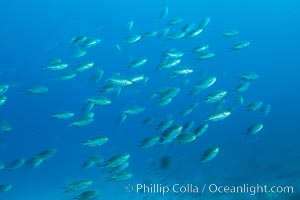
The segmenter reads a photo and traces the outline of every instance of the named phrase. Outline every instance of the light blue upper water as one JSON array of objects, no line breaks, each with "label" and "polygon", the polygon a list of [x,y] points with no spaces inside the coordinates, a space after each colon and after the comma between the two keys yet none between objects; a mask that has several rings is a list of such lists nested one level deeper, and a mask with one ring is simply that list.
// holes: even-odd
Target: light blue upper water
[{"label": "light blue upper water", "polygon": [[[300,21],[299,2],[295,0],[277,1],[239,1],[235,0],[223,1],[218,0],[208,1],[189,0],[185,1],[125,1],[120,0],[104,1],[89,0],[85,1],[74,0],[32,1],[11,0],[0,2],[1,45],[0,52],[0,83],[8,83],[10,87],[6,94],[7,102],[0,107],[0,120],[6,120],[12,125],[12,131],[8,133],[0,132],[0,163],[7,164],[18,158],[28,159],[47,149],[57,149],[57,154],[34,169],[27,166],[14,170],[0,169],[0,184],[13,184],[12,189],[6,192],[0,192],[0,200],[15,200],[19,199],[34,200],[61,200],[74,198],[83,191],[64,194],[63,187],[74,181],[89,178],[95,181],[89,189],[99,190],[100,194],[99,199],[269,199],[291,199],[299,190],[300,159],[299,144],[299,71]],[[191,144],[175,144],[157,145],[148,149],[136,148],[141,140],[151,135],[162,134],[154,130],[156,125],[169,115],[173,116],[176,125],[182,125],[188,121],[195,121],[197,127],[207,116],[215,111],[215,107],[202,101],[210,93],[219,89],[231,91],[239,84],[239,75],[248,72],[256,72],[260,78],[252,82],[250,88],[242,94],[245,99],[244,105],[232,110],[232,116],[222,121],[210,123],[208,131]],[[265,195],[213,194],[206,192],[202,194],[141,194],[124,192],[124,186],[139,183],[172,185],[176,183],[200,185],[207,184],[240,185],[245,184],[288,185],[294,187],[294,194]],[[95,118],[91,125],[83,127],[68,127],[69,124],[80,117],[87,99],[97,95],[97,91],[104,85],[106,80],[116,73],[127,75],[144,74],[150,78],[147,84],[123,88],[119,98],[112,94],[106,95],[112,99],[112,106],[94,108]],[[184,22],[171,28],[171,32],[181,29],[185,24],[194,23],[199,24],[205,17],[210,17],[211,21],[200,35],[192,39],[184,39],[168,41],[161,38],[146,38],[134,44],[126,45],[122,43],[123,39],[132,34],[141,34],[154,30],[161,32],[167,25],[168,20],[181,16]],[[100,167],[81,169],[81,165],[92,155],[101,155],[105,160],[120,153],[130,153],[130,167],[125,170],[134,173],[132,180],[121,182],[109,182],[107,171]],[[169,70],[155,71],[163,52],[173,47],[185,53],[181,64],[195,69],[191,75],[172,79],[167,78]],[[86,61],[94,61],[95,68],[78,74],[76,78],[65,81],[54,80],[61,72],[44,71],[41,67],[54,57],[58,57],[73,67]],[[71,38],[83,35],[102,39],[101,43],[87,50],[87,55],[79,59],[69,58],[74,49],[69,45]],[[169,105],[161,107],[155,105],[155,101],[146,99],[153,93],[165,87],[180,87],[181,91]],[[215,85],[195,96],[187,96],[189,90],[203,78],[215,75],[218,79]],[[211,60],[199,61],[191,51],[194,47],[208,44],[216,56]],[[258,112],[246,112],[246,106],[255,101],[261,101],[272,106],[270,114],[266,117],[261,117]],[[115,123],[122,111],[133,105],[145,107],[145,111],[135,116],[129,116],[123,124]],[[95,135],[104,135],[109,137],[109,142],[100,147],[92,148],[84,147],[80,144]],[[200,164],[200,159],[204,151],[211,146],[218,146],[220,151],[216,158],[206,164]],[[49,91],[43,95],[29,95],[24,92],[27,88],[39,84],[49,87]],[[148,59],[146,65],[138,69],[129,70],[125,68],[133,59],[143,57]],[[66,120],[51,120],[51,115],[62,111],[73,111],[76,117]],[[245,135],[246,128],[255,123],[264,123],[264,129],[256,135],[250,136]],[[88,80],[98,66],[105,71],[101,81],[96,85]],[[190,115],[183,118],[179,116],[181,111],[193,102],[199,102],[198,108]],[[228,49],[240,41],[251,41],[250,46],[239,51],[232,51]],[[232,38],[223,38],[222,33],[229,29],[239,30],[239,35]],[[161,159],[166,156],[172,161],[167,170],[160,167]],[[166,19],[158,20],[161,11],[166,5],[170,9]],[[148,126],[143,126],[141,121],[149,117],[154,117],[154,122]],[[130,20],[134,21],[132,32],[125,30],[124,26]],[[230,108],[234,96],[231,92],[227,99],[225,108]],[[122,52],[117,51],[115,47],[116,43],[121,44]],[[182,81],[188,78],[190,82],[186,85],[182,85]]]}]

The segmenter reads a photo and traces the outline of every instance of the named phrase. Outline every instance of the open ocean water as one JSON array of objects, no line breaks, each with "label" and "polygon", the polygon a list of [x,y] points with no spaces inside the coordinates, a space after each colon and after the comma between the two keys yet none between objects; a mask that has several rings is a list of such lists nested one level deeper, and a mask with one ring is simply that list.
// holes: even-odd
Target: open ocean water
[{"label": "open ocean water", "polygon": [[[300,22],[299,2],[295,0],[278,1],[197,0],[177,1],[97,0],[54,0],[50,1],[34,0],[1,0],[0,5],[0,130],[0,200],[21,200],[114,199],[118,200],[129,199],[157,200],[161,199],[280,200],[300,200],[299,102],[300,98],[299,70]],[[156,130],[161,122],[166,122],[162,130]]]}]

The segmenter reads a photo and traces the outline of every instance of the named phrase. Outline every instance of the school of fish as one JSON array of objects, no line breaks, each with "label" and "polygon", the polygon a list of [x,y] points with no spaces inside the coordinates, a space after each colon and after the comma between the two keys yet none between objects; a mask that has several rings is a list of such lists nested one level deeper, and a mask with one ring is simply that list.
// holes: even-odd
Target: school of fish
[{"label": "school of fish", "polygon": [[[82,104],[85,108],[83,112],[78,114],[69,110],[54,110],[52,116],[46,116],[61,122],[70,128],[85,127],[95,122],[95,116],[102,114],[95,110],[103,108],[109,109],[113,104],[118,104],[118,98],[126,90],[146,88],[145,93],[149,97],[137,104],[122,108],[119,112],[119,116],[116,120],[116,126],[123,126],[127,120],[134,120],[142,125],[146,129],[152,129],[157,134],[145,136],[136,146],[140,152],[148,148],[162,148],[176,144],[173,148],[179,145],[185,145],[195,142],[208,131],[209,127],[234,115],[237,108],[257,113],[258,120],[254,122],[249,121],[249,125],[244,130],[245,138],[262,133],[264,126],[261,117],[267,117],[271,109],[271,105],[260,100],[255,101],[245,104],[244,94],[260,76],[255,72],[245,72],[236,78],[236,88],[227,88],[218,83],[218,77],[209,73],[209,69],[193,85],[189,75],[199,72],[199,67],[189,63],[189,58],[195,58],[199,64],[218,58],[211,47],[207,44],[196,45],[187,50],[176,44],[162,52],[157,52],[157,56],[160,60],[155,67],[149,65],[150,57],[137,57],[131,60],[125,68],[128,73],[122,74],[116,70],[114,74],[106,74],[105,68],[100,68],[101,63],[95,63],[91,60],[81,61],[89,52],[89,48],[101,47],[102,38],[81,35],[70,38],[70,43],[65,46],[73,50],[70,58],[78,62],[74,67],[59,58],[51,58],[46,62],[41,64],[41,70],[56,74],[55,81],[67,81],[79,77],[81,73],[89,71],[91,75],[89,79],[97,88],[94,95],[86,99]],[[143,47],[143,40],[163,41],[171,46],[174,41],[195,40],[195,44],[213,19],[209,17],[205,17],[199,22],[183,24],[185,19],[178,17],[169,17],[170,7],[165,6],[156,20],[160,23],[166,24],[163,30],[151,30],[141,33],[135,32],[135,21],[131,20],[125,23],[127,36],[113,43],[113,47],[118,53],[126,55],[126,48],[138,48]],[[131,155],[123,148],[121,153],[117,153],[105,158],[100,155],[92,155],[79,167],[86,169],[93,167],[98,167],[104,169],[107,177],[107,181],[114,182],[124,181],[134,178],[134,172],[128,170],[129,165],[135,165]],[[43,164],[47,165],[48,159],[60,152],[55,149],[43,150],[30,158],[15,158],[9,163],[0,163],[0,170],[7,170],[12,171],[24,166],[36,168]],[[95,180],[88,178],[83,180],[77,180],[66,184],[62,193],[72,193],[81,192],[74,199],[85,200],[94,199],[101,195],[101,191],[89,189]],[[100,133],[83,141],[77,141],[85,148],[103,148],[107,145],[112,145],[109,134]],[[222,149],[217,144],[198,153],[198,165],[210,162],[218,156],[222,156]],[[165,113],[169,105],[180,95],[195,100],[189,104],[182,102],[182,109],[178,113]],[[206,116],[200,116],[196,119],[181,124],[177,122],[178,118],[183,119],[195,111],[213,106],[215,110]],[[24,95],[46,95],[51,88],[41,83],[24,89]],[[223,50],[231,52],[237,54],[252,45],[248,40],[240,40]],[[161,110],[164,120],[158,121],[152,116],[137,118],[150,108],[145,105],[149,103]],[[154,90],[148,87],[149,82],[156,82],[155,76],[149,73],[143,73],[145,68],[152,68],[155,74],[164,74],[165,80],[159,83],[160,88]],[[10,84],[6,83],[0,83],[0,109],[9,99]],[[8,134],[13,133],[13,123],[0,118],[0,128],[1,134]],[[239,30],[229,29],[220,34],[225,40],[239,37]],[[0,183],[0,192],[6,192],[12,189],[14,185],[7,183]],[[171,83],[175,80],[180,80],[182,83],[175,85]],[[204,98],[200,97],[204,91],[210,91]],[[234,99],[229,104],[227,98]]]}]

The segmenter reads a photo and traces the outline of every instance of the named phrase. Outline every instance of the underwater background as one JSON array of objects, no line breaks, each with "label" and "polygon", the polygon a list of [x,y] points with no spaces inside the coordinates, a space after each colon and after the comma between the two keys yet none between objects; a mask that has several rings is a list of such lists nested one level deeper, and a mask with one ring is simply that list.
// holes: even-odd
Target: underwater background
[{"label": "underwater background", "polygon": [[[29,1],[12,0],[0,2],[1,45],[0,52],[0,84],[8,84],[9,88],[5,94],[7,102],[0,106],[0,120],[9,122],[12,130],[0,132],[0,163],[6,165],[19,158],[29,159],[48,149],[56,149],[56,154],[33,169],[27,164],[17,169],[0,169],[0,184],[12,184],[11,190],[6,191],[0,187],[0,200],[29,199],[58,200],[71,199],[88,190],[98,190],[100,196],[94,199],[280,199],[295,200],[300,199],[299,97],[300,93],[299,74],[300,19],[299,2],[295,0],[277,1],[252,1],[222,0],[202,1],[193,0],[181,1],[127,1],[123,0],[101,1],[93,0],[81,1],[77,0]],[[194,121],[195,125],[192,130],[204,123],[207,116],[217,111],[215,105],[203,102],[204,97],[217,90],[228,90],[223,107],[232,111],[228,118],[215,122],[209,122],[209,129],[194,141],[187,144],[180,144],[175,140],[169,144],[157,144],[152,147],[143,149],[137,146],[148,136],[164,134],[154,129],[157,124],[171,116],[175,125],[183,125],[187,122]],[[169,193],[165,195],[128,192],[123,188],[129,184],[134,185],[139,183],[171,185],[178,183],[183,185],[192,184],[200,186],[207,184],[237,185],[252,184],[294,186],[294,193],[284,194],[261,193],[254,195],[244,194],[190,193],[177,194]],[[109,170],[102,166],[94,166],[88,169],[82,169],[82,165],[90,156],[99,155],[106,161],[117,154],[130,153],[130,164],[126,170],[134,175],[131,179],[120,181],[111,180]],[[134,34],[141,34],[155,30],[160,32],[166,27],[170,27],[170,32],[178,31],[186,24],[193,23],[198,24],[208,16],[211,20],[200,35],[194,38],[167,39],[160,36],[144,38],[137,42],[125,44],[124,38]],[[170,69],[156,70],[162,58],[163,53],[172,48],[185,53],[180,65],[192,68],[193,73],[181,77],[169,78]],[[55,80],[62,72],[42,69],[53,58],[60,58],[72,68],[82,63],[90,61],[95,63],[94,67],[81,73],[71,80]],[[119,97],[115,93],[104,94],[96,92],[116,74],[127,76],[142,74],[150,78],[146,83],[122,87]],[[84,127],[68,126],[81,116],[88,99],[98,95],[109,97],[113,102],[109,106],[93,106],[94,122]],[[70,57],[75,49],[69,44],[73,37],[84,36],[102,39],[99,44],[86,49],[87,54],[79,58]],[[251,82],[249,89],[241,93],[244,98],[244,105],[233,105],[237,93],[233,91],[240,82],[239,76],[251,72],[257,73],[259,78]],[[179,87],[181,92],[168,104],[160,107],[150,96],[165,87]],[[216,75],[217,80],[214,85],[193,96],[187,94],[202,78]],[[88,189],[64,193],[64,187],[73,182],[85,179],[92,179],[93,183]],[[215,55],[212,59],[200,60],[192,53],[194,47],[207,44]],[[258,100],[271,105],[271,112],[266,116],[262,116],[259,111],[253,112],[247,110],[247,106]],[[86,147],[81,143],[97,135],[103,135],[109,138],[108,142],[98,147]],[[135,105],[145,108],[140,114],[128,116],[124,122],[118,124],[118,119],[124,110]],[[219,147],[220,151],[216,157],[205,163],[200,162],[204,152],[211,147]],[[27,89],[35,85],[45,85],[49,90],[41,95],[29,94]],[[63,111],[71,111],[76,114],[72,119],[58,120],[50,116]],[[259,133],[251,135],[245,134],[249,126],[256,123],[264,123],[264,128]],[[126,68],[132,61],[141,57],[149,59],[146,64],[136,69]],[[104,71],[102,79],[96,85],[88,79],[100,68]],[[180,113],[188,106],[196,102],[200,105],[189,115],[181,118]],[[250,46],[244,49],[236,50],[229,49],[240,41],[250,41]],[[228,38],[221,35],[225,30],[238,29],[238,35]],[[168,25],[168,21],[179,17],[184,20],[178,25]],[[168,6],[168,15],[163,19],[158,19],[161,12]],[[143,125],[142,121],[147,118],[154,119],[150,125]],[[126,30],[126,24],[133,20],[132,30]],[[120,50],[116,48],[115,44],[120,44]]]}]

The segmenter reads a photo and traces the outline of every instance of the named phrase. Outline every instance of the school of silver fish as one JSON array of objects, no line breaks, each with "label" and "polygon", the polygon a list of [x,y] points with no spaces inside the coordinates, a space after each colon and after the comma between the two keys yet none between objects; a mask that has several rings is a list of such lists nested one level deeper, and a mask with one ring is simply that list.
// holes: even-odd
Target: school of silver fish
[{"label": "school of silver fish", "polygon": [[[143,102],[123,108],[119,111],[119,117],[116,121],[118,126],[122,126],[127,120],[139,120],[144,127],[154,130],[156,134],[146,136],[136,145],[141,152],[145,149],[164,146],[189,144],[198,140],[203,134],[207,132],[209,127],[234,115],[237,109],[241,108],[249,112],[256,112],[261,117],[267,117],[271,109],[271,105],[260,100],[250,102],[245,106],[244,93],[251,89],[250,85],[260,77],[256,72],[245,72],[236,78],[236,88],[227,88],[221,84],[218,84],[219,78],[213,74],[203,75],[192,85],[191,76],[199,71],[199,67],[189,61],[189,57],[195,58],[199,64],[219,57],[208,44],[196,45],[187,50],[174,42],[179,40],[183,41],[194,40],[196,44],[213,19],[207,16],[199,23],[189,23],[182,25],[185,20],[181,17],[169,18],[170,12],[169,7],[165,6],[158,17],[159,23],[165,23],[165,28],[161,30],[151,30],[140,33],[135,32],[135,21],[131,20],[125,23],[127,36],[114,43],[113,47],[120,53],[126,55],[126,48],[143,48],[143,40],[160,40],[174,47],[165,49],[157,55],[160,60],[154,67],[149,65],[150,57],[137,57],[131,60],[125,68],[128,73],[122,74],[116,70],[114,74],[106,74],[105,69],[97,66],[101,65],[90,60],[82,61],[89,53],[89,49],[101,45],[102,39],[97,37],[91,37],[82,35],[71,38],[68,45],[72,50],[71,59],[79,62],[75,67],[59,58],[51,58],[43,65],[41,69],[57,74],[55,81],[68,81],[76,78],[86,71],[92,72],[89,80],[98,88],[94,95],[82,102],[85,106],[84,112],[77,114],[71,110],[54,111],[52,116],[47,116],[57,120],[66,121],[66,126],[73,127],[85,127],[95,122],[95,116],[99,114],[95,109],[108,108],[114,104],[118,104],[118,96],[127,94],[126,90],[146,88],[144,93],[149,97]],[[128,171],[129,165],[136,165],[131,162],[132,156],[122,149],[122,153],[112,155],[106,159],[99,155],[92,155],[79,167],[86,169],[93,167],[99,167],[105,169],[108,180],[114,182],[125,181],[133,178],[135,173]],[[50,149],[28,158],[17,158],[8,163],[0,163],[0,170],[15,170],[26,165],[32,168],[37,168],[57,153],[56,149]],[[88,190],[95,180],[88,179],[78,180],[67,184],[64,188],[64,193],[82,191],[73,198],[83,200],[94,199],[100,195],[100,190]],[[111,145],[111,141],[108,135],[98,135],[79,142],[85,148],[103,148],[107,145]],[[217,155],[222,154],[222,150],[217,144],[198,153],[199,163],[205,164],[216,158]],[[51,88],[43,84],[37,84],[24,89],[25,95],[46,95]],[[265,125],[261,122],[261,118],[254,122],[249,122],[249,126],[245,128],[244,133],[249,136],[261,133]],[[179,118],[183,120],[192,113],[214,105],[213,111],[209,114],[181,124],[177,122]],[[178,115],[167,108],[177,97],[194,99],[193,103],[182,102],[182,108]],[[142,114],[150,108],[146,106],[149,102],[160,110],[165,119],[157,122],[155,118],[151,116],[146,117]],[[0,83],[0,108],[8,101],[10,87],[9,83]],[[237,52],[249,47],[251,43],[246,40],[239,40],[228,47],[227,51]],[[13,125],[5,119],[0,119],[0,128],[1,134],[13,133]],[[228,29],[221,33],[225,40],[239,37],[240,31],[233,29]],[[151,74],[142,71],[152,67],[154,74],[164,74],[165,80],[160,82]],[[12,189],[13,185],[2,183],[0,187],[0,192],[6,192]],[[149,82],[157,82],[161,88],[150,90],[148,86]],[[173,84],[176,80],[180,80],[180,84]],[[202,92],[207,95],[200,98]],[[230,104],[227,99],[234,99]],[[150,126],[155,123],[154,128]]]}]

